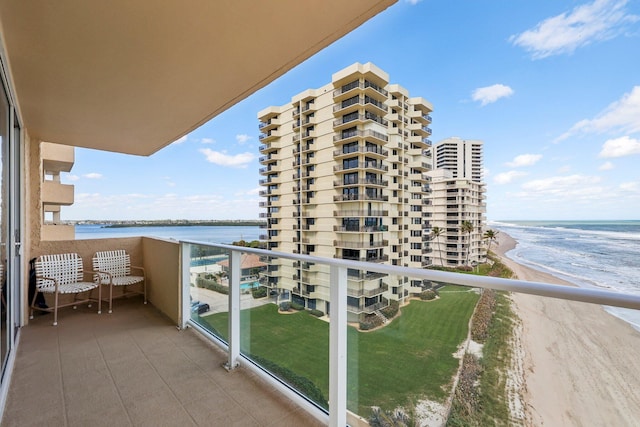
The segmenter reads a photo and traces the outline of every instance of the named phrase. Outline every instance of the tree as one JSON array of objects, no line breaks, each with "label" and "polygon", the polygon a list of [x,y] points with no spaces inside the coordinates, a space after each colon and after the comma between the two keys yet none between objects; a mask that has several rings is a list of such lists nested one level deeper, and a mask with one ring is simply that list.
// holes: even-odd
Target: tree
[{"label": "tree", "polygon": [[483,235],[483,239],[488,241],[487,254],[490,251],[491,243],[497,240],[497,236],[499,232],[491,229],[487,229]]},{"label": "tree", "polygon": [[439,236],[441,236],[444,232],[444,230],[439,227],[435,226],[434,225],[431,232],[431,236],[432,240],[435,240],[438,250],[438,255],[440,259],[441,265],[442,267],[443,265],[443,259],[442,255],[440,251]]},{"label": "tree", "polygon": [[471,246],[471,242],[470,238],[471,234],[474,230],[474,227],[471,221],[465,220],[464,222],[463,220],[460,229],[460,231],[467,234],[467,247],[466,260],[465,265],[469,266],[469,258]]}]

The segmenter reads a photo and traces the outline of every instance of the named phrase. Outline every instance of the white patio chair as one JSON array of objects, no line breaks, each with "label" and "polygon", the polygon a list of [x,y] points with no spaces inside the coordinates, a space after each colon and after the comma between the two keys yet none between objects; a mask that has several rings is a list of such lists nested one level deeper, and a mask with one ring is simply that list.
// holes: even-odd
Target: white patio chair
[{"label": "white patio chair", "polygon": [[[83,271],[82,258],[76,253],[44,255],[37,258],[35,265],[36,275],[36,290],[31,304],[30,319],[33,319],[33,309],[54,313],[53,325],[57,326],[57,316],[58,308],[73,305],[75,310],[78,303],[92,302],[91,293],[93,289],[98,288],[98,313],[101,314],[101,288],[96,274]],[[44,308],[35,305],[36,297],[38,292],[53,294],[54,302],[54,308]],[[73,302],[59,304],[59,294],[74,294]],[[78,295],[88,291],[87,298],[79,300]],[[94,281],[84,280],[90,274]]]},{"label": "white patio chair", "polygon": [[[147,304],[146,287],[146,280],[144,268],[131,265],[130,257],[125,250],[114,250],[110,251],[100,251],[95,254],[93,258],[93,266],[94,272],[98,273],[100,277],[100,284],[109,286],[109,313],[112,313],[113,286],[123,286],[123,294],[115,298],[126,296],[130,294],[140,294],[144,296],[144,304]],[[138,291],[131,291],[126,287],[140,283],[142,288]],[[140,271],[141,275],[131,275],[132,269]]]}]

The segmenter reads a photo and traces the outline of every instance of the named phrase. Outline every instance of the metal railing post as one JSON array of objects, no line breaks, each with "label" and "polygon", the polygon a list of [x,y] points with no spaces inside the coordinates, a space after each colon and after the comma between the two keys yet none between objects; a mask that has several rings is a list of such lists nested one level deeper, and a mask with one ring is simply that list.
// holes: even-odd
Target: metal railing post
[{"label": "metal railing post", "polygon": [[229,293],[228,297],[229,305],[229,359],[226,365],[227,370],[232,370],[237,367],[240,354],[240,289],[241,267],[241,253],[237,250],[231,250],[229,260]]},{"label": "metal railing post", "polygon": [[180,248],[181,264],[181,301],[180,325],[181,329],[185,329],[189,320],[191,315],[190,304],[190,279],[191,249],[192,245],[187,243],[182,243]]},{"label": "metal railing post", "polygon": [[329,425],[333,427],[341,427],[346,426],[347,403],[347,267],[330,266],[330,316],[329,379]]}]

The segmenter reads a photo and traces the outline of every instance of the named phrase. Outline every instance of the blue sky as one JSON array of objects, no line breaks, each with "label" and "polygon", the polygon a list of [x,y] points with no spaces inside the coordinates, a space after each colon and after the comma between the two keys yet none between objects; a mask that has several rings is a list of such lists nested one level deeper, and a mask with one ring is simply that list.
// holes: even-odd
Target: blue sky
[{"label": "blue sky", "polygon": [[452,136],[484,141],[485,181],[487,185],[487,217],[491,220],[600,219],[638,219],[640,215],[640,1],[615,0],[577,1],[544,0],[532,1],[401,1],[269,85],[178,141],[147,158],[76,148],[76,162],[71,172],[63,175],[63,182],[75,185],[75,205],[63,208],[62,219],[254,219],[258,218],[259,165],[257,112],[269,106],[286,104],[298,92],[330,83],[332,74],[355,62],[372,62],[389,74],[390,81],[406,88],[412,96],[422,96],[434,105],[431,140],[436,141]]}]

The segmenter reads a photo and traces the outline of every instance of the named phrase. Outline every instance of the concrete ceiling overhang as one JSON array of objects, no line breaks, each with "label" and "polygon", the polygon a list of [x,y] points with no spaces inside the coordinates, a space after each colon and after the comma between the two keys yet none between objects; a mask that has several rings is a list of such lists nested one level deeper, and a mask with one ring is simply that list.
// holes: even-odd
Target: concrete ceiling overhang
[{"label": "concrete ceiling overhang", "polygon": [[201,125],[283,74],[290,69],[391,5],[397,0],[281,0],[267,1],[245,0],[118,0],[98,1],[76,0],[0,0],[0,21],[9,69],[23,123],[32,138],[69,145],[140,155],[150,155]]}]

